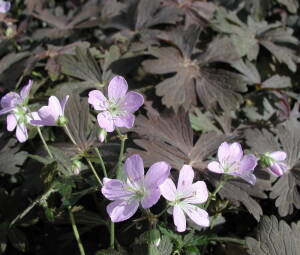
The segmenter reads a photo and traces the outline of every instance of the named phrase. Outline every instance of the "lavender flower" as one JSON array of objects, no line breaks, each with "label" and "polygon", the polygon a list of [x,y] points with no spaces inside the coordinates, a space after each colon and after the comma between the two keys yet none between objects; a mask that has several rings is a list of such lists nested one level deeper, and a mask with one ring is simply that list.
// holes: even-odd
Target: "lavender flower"
[{"label": "lavender flower", "polygon": [[133,113],[139,109],[144,103],[144,99],[142,95],[136,92],[127,92],[128,88],[128,84],[124,78],[120,76],[115,76],[110,82],[108,88],[108,100],[101,91],[95,90],[91,91],[89,94],[88,102],[93,105],[94,109],[98,111],[103,111],[98,114],[97,119],[100,127],[104,129],[108,132],[113,132],[115,129],[115,127],[121,127],[132,128],[134,124],[135,117]]},{"label": "lavender flower", "polygon": [[234,176],[238,176],[253,185],[255,184],[256,178],[253,172],[257,164],[257,159],[254,155],[250,154],[246,155],[243,155],[243,151],[241,145],[237,142],[230,144],[224,142],[219,146],[218,151],[218,162],[214,161],[208,164],[208,169],[213,172],[220,174],[226,174]]},{"label": "lavender flower", "polygon": [[202,181],[198,181],[193,183],[194,176],[194,172],[191,166],[185,164],[180,171],[177,188],[177,190],[174,183],[169,177],[160,187],[160,190],[163,197],[171,202],[172,207],[173,217],[174,223],[177,229],[177,231],[182,232],[186,230],[186,218],[185,214],[187,214],[190,219],[198,225],[206,227],[209,226],[209,217],[207,212],[196,205],[206,202],[208,198],[208,192],[206,184]]},{"label": "lavender flower", "polygon": [[275,151],[277,152],[267,153],[263,154],[260,159],[261,162],[263,167],[264,167],[277,177],[281,176],[288,170],[288,166],[283,162],[286,159],[287,155],[285,152],[281,151]]},{"label": "lavender flower", "polygon": [[105,197],[110,200],[114,200],[107,207],[107,211],[110,217],[113,222],[118,222],[126,220],[135,214],[141,202],[142,208],[149,208],[156,204],[161,195],[159,188],[159,185],[165,181],[169,175],[170,171],[170,165],[163,161],[155,163],[151,166],[144,177],[144,166],[142,158],[138,155],[133,155],[127,159],[124,166],[125,176],[126,180],[123,181],[116,179],[103,178],[104,185],[102,188],[102,192]]},{"label": "lavender flower", "polygon": [[11,6],[11,3],[7,1],[0,0],[0,13],[6,13],[10,10]]},{"label": "lavender flower", "polygon": [[7,114],[8,112],[7,119],[7,130],[11,132],[16,128],[16,136],[19,142],[24,143],[28,138],[28,134],[27,130],[26,125],[32,118],[39,118],[34,114],[28,114],[26,106],[28,102],[28,96],[33,82],[30,80],[27,85],[22,88],[19,94],[15,92],[10,92],[3,96],[0,103],[2,108],[0,115]]},{"label": "lavender flower", "polygon": [[52,95],[49,99],[48,106],[44,106],[39,109],[37,113],[40,119],[41,120],[32,120],[29,122],[33,125],[40,126],[64,126],[67,122],[66,118],[64,116],[64,112],[66,104],[68,100],[69,96],[67,96],[61,101],[59,101],[57,97],[53,96]]}]

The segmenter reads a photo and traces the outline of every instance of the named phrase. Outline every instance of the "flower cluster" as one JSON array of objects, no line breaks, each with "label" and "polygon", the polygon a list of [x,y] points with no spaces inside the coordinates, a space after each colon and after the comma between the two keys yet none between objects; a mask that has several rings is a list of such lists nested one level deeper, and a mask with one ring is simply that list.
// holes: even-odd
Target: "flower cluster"
[{"label": "flower cluster", "polygon": [[[133,216],[140,206],[143,210],[150,208],[156,204],[162,196],[168,201],[167,209],[172,215],[177,231],[181,232],[186,230],[187,217],[196,224],[203,227],[208,227],[210,223],[209,215],[201,206],[205,203],[207,208],[211,199],[205,181],[197,181],[193,184],[194,176],[194,171],[190,165],[185,165],[180,169],[177,188],[170,176],[171,167],[169,163],[162,161],[154,163],[145,174],[143,159],[137,154],[131,156],[125,161],[123,179],[112,179],[107,177],[103,179],[102,193],[104,197],[111,201],[106,208],[112,222],[118,222],[126,220]],[[11,92],[2,97],[0,103],[2,108],[0,115],[7,114],[7,130],[12,132],[15,128],[17,138],[21,143],[28,139],[27,126],[30,124],[39,128],[43,126],[64,126],[67,130],[67,119],[64,114],[69,95],[60,101],[57,97],[51,96],[48,101],[48,105],[42,107],[36,112],[31,112],[28,105],[29,95],[32,84],[32,80],[20,90],[20,94]],[[89,93],[88,101],[98,113],[97,118],[100,129],[98,136],[99,141],[104,142],[108,132],[112,132],[119,127],[132,128],[135,120],[134,113],[145,103],[142,95],[136,92],[127,92],[128,88],[126,80],[120,76],[116,76],[109,82],[107,98],[101,91],[94,90]],[[277,177],[283,175],[289,167],[284,163],[287,157],[286,152],[280,151],[262,154],[259,158],[250,153],[245,155],[240,143],[231,143],[224,142],[219,146],[217,154],[218,161],[211,161],[207,167],[209,171],[219,174],[224,174],[233,178],[238,177],[253,185],[257,182],[254,172],[259,160],[261,166],[269,171]],[[73,162],[72,170],[76,175],[80,174],[81,163],[78,159]],[[98,183],[102,184],[100,178]]]}]

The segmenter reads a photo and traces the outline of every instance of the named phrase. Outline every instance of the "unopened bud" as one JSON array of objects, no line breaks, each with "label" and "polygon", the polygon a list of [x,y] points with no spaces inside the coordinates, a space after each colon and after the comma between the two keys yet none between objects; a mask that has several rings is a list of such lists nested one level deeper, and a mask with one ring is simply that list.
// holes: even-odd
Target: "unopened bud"
[{"label": "unopened bud", "polygon": [[107,134],[106,130],[102,129],[101,130],[98,136],[98,140],[102,143],[105,141]]}]

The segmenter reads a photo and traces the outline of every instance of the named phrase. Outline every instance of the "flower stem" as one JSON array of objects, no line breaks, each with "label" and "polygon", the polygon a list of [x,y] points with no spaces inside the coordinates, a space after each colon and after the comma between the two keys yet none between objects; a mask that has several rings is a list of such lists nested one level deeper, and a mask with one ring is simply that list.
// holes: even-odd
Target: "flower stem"
[{"label": "flower stem", "polygon": [[[85,157],[93,173],[101,187],[103,184],[97,173],[97,172],[94,167],[91,161],[86,157]],[[65,125],[63,126],[67,134],[74,145],[78,145],[77,144],[70,131],[67,125]]]},{"label": "flower stem", "polygon": [[103,171],[104,176],[107,177],[108,177],[105,165],[102,157],[100,152],[98,148],[95,148],[95,151],[100,161],[101,166]]},{"label": "flower stem", "polygon": [[63,126],[68,136],[74,145],[78,145],[77,144],[70,131],[67,125],[65,125]]},{"label": "flower stem", "polygon": [[53,159],[54,158],[45,140],[41,131],[40,127],[37,127],[38,133],[47,152],[50,157],[51,158]]},{"label": "flower stem", "polygon": [[113,249],[114,249],[115,245],[115,226],[113,222],[111,222],[110,225],[110,248]]},{"label": "flower stem", "polygon": [[81,255],[85,255],[85,253],[80,237],[76,224],[74,216],[71,210],[71,209],[70,205],[68,208],[69,216],[72,226],[73,232],[77,242],[79,250]]},{"label": "flower stem", "polygon": [[116,128],[117,133],[120,140],[121,140],[121,144],[120,149],[119,157],[117,165],[117,179],[120,176],[122,163],[123,158],[124,154],[125,142],[127,138],[127,136],[122,134],[118,128]]},{"label": "flower stem", "polygon": [[227,181],[227,179],[226,178],[222,178],[219,183],[215,190],[210,196],[207,202],[204,207],[206,210],[209,207],[210,203],[213,199],[215,199],[216,196],[218,192],[222,189],[224,185]]},{"label": "flower stem", "polygon": [[86,157],[86,159],[93,173],[97,180],[101,187],[102,185],[103,187],[103,184],[96,171],[91,161]]},{"label": "flower stem", "polygon": [[51,186],[46,192],[34,200],[22,213],[17,215],[14,219],[14,220],[11,221],[10,226],[11,227],[18,221],[22,219],[24,217],[38,204],[42,201],[47,199],[50,195],[52,193],[55,191]]}]

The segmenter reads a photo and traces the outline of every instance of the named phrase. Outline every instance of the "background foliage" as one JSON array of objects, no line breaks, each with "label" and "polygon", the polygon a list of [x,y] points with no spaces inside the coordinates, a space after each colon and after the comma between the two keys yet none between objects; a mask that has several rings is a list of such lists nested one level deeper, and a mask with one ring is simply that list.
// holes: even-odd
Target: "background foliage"
[{"label": "background foliage", "polygon": [[[299,4],[297,0],[215,0],[211,1],[175,0],[50,0],[14,0],[9,14],[0,14],[0,95],[19,88],[31,78],[35,81],[31,96],[32,107],[38,109],[51,94],[61,97],[67,94],[72,95],[65,112],[70,121],[68,125],[80,148],[88,154],[91,146],[97,143],[95,117],[90,113],[86,93],[92,89],[105,89],[110,79],[117,74],[125,76],[131,88],[143,93],[147,101],[136,122],[135,128],[128,133],[127,154],[140,153],[147,167],[159,160],[168,161],[176,171],[185,163],[191,164],[197,172],[197,178],[205,180],[212,191],[219,177],[207,171],[207,164],[212,158],[221,142],[237,140],[255,154],[279,150],[287,151],[290,170],[278,180],[262,169],[256,169],[257,183],[253,187],[240,180],[231,180],[220,192],[221,199],[208,209],[218,226],[213,231],[196,229],[181,235],[161,224],[158,233],[145,232],[146,226],[138,222],[132,225],[128,221],[117,225],[118,252],[107,251],[109,235],[104,200],[96,186],[96,182],[83,165],[80,176],[72,173],[72,159],[82,157],[56,128],[42,130],[59,162],[49,160],[33,129],[30,133],[31,141],[20,145],[13,136],[5,131],[5,119],[1,117],[0,150],[0,252],[7,254],[62,254],[66,252],[76,254],[77,250],[65,210],[70,205],[76,205],[74,212],[88,254],[141,254],[146,243],[160,236],[160,244],[151,246],[151,254],[298,254],[299,244],[300,173],[299,72],[299,41],[300,29]],[[112,135],[105,144],[100,144],[109,172],[113,172],[118,155],[118,140]],[[9,226],[10,222],[36,199],[47,194],[46,198],[27,215],[13,226]],[[90,155],[90,159],[98,165],[97,159]],[[47,192],[54,187],[56,192]]]}]

